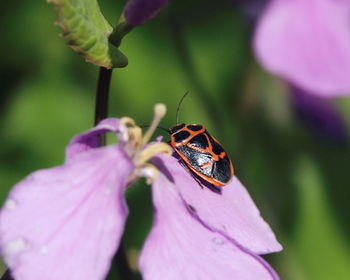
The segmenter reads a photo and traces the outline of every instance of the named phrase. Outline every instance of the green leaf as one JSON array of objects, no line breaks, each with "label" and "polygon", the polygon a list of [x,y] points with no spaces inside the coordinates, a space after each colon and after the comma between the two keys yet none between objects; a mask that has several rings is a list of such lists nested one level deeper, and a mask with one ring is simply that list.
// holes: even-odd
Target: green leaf
[{"label": "green leaf", "polygon": [[108,38],[113,29],[112,27],[101,13],[97,0],[49,0],[47,1],[55,4],[58,15],[58,19],[57,24],[62,28],[63,32],[62,36],[68,41],[69,46],[73,48],[77,53],[86,59],[86,61],[108,68],[124,67],[127,65],[128,61],[125,55],[116,47],[109,43]]}]

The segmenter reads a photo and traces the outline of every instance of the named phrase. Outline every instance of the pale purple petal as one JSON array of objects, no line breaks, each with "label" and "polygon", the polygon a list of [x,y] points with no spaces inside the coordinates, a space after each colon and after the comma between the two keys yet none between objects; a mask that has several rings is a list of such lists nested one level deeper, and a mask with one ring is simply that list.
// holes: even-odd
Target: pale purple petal
[{"label": "pale purple petal", "polygon": [[214,192],[206,187],[201,187],[183,166],[179,164],[175,158],[171,157],[159,156],[154,163],[164,172],[169,172],[176,185],[177,190],[189,206],[200,218],[208,227],[233,239],[243,247],[257,254],[264,254],[279,251],[283,248],[278,242],[274,234],[267,223],[262,218],[259,211],[252,200],[247,191],[236,177],[226,186],[221,188],[221,194]]},{"label": "pale purple petal", "polygon": [[350,69],[350,0],[272,0],[268,6],[257,27],[254,45],[257,56],[263,66],[273,73],[279,75],[314,94],[326,97],[350,95],[350,81],[349,77]]},{"label": "pale purple petal", "polygon": [[[189,212],[185,202],[179,195],[173,184],[164,175],[160,175],[152,187],[153,195],[153,202],[156,209],[153,227],[144,245],[140,258],[140,267],[142,274],[144,280],[153,280],[204,279],[208,280],[229,279],[252,280],[267,280],[278,279],[278,277],[271,267],[260,257],[245,251],[235,245],[235,243],[220,234],[210,230],[196,217]],[[193,187],[194,181],[192,185],[187,187]]]},{"label": "pale purple petal", "polygon": [[49,280],[91,280],[104,279],[108,271],[111,259],[119,244],[128,210],[123,195],[127,182],[128,177],[134,168],[132,163],[122,149],[117,146],[111,146],[91,150],[81,153],[61,166],[35,172],[16,185],[9,195],[0,213],[0,240],[1,252],[15,279],[22,280],[42,279]]},{"label": "pale purple petal", "polygon": [[69,144],[66,149],[66,159],[68,160],[80,153],[99,146],[99,135],[104,133],[111,132],[119,133],[121,129],[120,121],[116,118],[109,118],[101,121],[93,128],[74,137]]},{"label": "pale purple petal", "polygon": [[124,9],[124,15],[128,23],[129,23],[134,26],[140,25],[144,23],[146,21],[154,17],[159,11],[168,1],[169,0],[129,0],[126,5]]}]

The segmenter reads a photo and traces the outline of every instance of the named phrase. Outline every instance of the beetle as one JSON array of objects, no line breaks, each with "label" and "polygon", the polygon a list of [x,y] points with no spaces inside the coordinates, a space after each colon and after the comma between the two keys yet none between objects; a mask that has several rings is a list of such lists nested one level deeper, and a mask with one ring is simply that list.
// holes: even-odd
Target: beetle
[{"label": "beetle", "polygon": [[176,115],[177,124],[168,130],[171,136],[170,142],[169,143],[185,165],[196,175],[206,182],[215,186],[224,186],[228,184],[234,175],[234,171],[233,164],[221,145],[213,136],[211,136],[204,125],[196,124],[178,124],[178,116],[179,108],[183,100],[188,93],[187,91],[179,102]]}]

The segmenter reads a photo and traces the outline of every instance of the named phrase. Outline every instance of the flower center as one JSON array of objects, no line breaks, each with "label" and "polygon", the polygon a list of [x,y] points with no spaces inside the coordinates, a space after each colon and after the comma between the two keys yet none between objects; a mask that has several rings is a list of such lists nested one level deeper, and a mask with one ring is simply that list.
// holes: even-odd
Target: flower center
[{"label": "flower center", "polygon": [[125,150],[133,160],[136,168],[132,175],[130,176],[129,181],[131,183],[139,177],[147,177],[147,183],[152,183],[156,178],[158,174],[158,169],[153,165],[147,162],[152,158],[160,153],[171,155],[172,151],[171,146],[163,142],[158,142],[148,143],[163,117],[166,113],[166,106],[163,104],[156,104],[154,108],[154,115],[152,123],[144,135],[142,133],[142,129],[136,125],[135,121],[127,116],[121,119],[122,126],[124,132],[122,137],[125,142]]}]

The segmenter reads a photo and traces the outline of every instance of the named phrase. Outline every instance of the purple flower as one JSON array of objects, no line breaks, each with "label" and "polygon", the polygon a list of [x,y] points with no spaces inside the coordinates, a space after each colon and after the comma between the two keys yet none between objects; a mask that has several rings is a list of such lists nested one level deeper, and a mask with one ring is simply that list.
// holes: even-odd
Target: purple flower
[{"label": "purple flower", "polygon": [[[145,175],[152,183],[153,201],[156,213],[152,230],[146,241],[140,257],[140,269],[145,280],[176,279],[278,279],[277,273],[258,255],[279,251],[281,247],[267,223],[262,219],[258,210],[246,190],[236,177],[219,194],[199,185],[174,157],[164,154],[171,151],[170,146],[161,142],[147,143],[161,117],[159,111],[148,132],[142,138],[141,129],[129,118],[104,120],[94,128],[73,138],[67,148],[65,163],[61,166],[34,172],[14,187],[0,212],[0,244],[1,252],[13,275],[16,280],[44,279],[48,280],[77,279],[92,280],[103,279],[108,272],[111,260],[119,245],[128,212],[123,192],[138,178]],[[106,132],[115,132],[119,138],[119,144],[99,148],[97,144],[98,135]],[[154,165],[148,164],[150,159]]]},{"label": "purple flower", "polygon": [[290,90],[292,105],[299,118],[313,131],[327,139],[338,144],[344,144],[347,140],[347,129],[345,121],[343,117],[334,105],[329,99],[319,97],[311,94],[291,85]]},{"label": "purple flower", "polygon": [[154,17],[160,10],[168,1],[169,0],[129,0],[126,5],[123,13],[125,18],[128,23],[134,26],[140,25],[144,23],[146,21]]},{"label": "purple flower", "polygon": [[256,30],[254,46],[256,54],[263,66],[273,73],[279,75],[307,91],[317,95],[327,97],[344,96],[350,94],[350,81],[349,77],[350,69],[350,0],[271,0],[260,19]]}]

